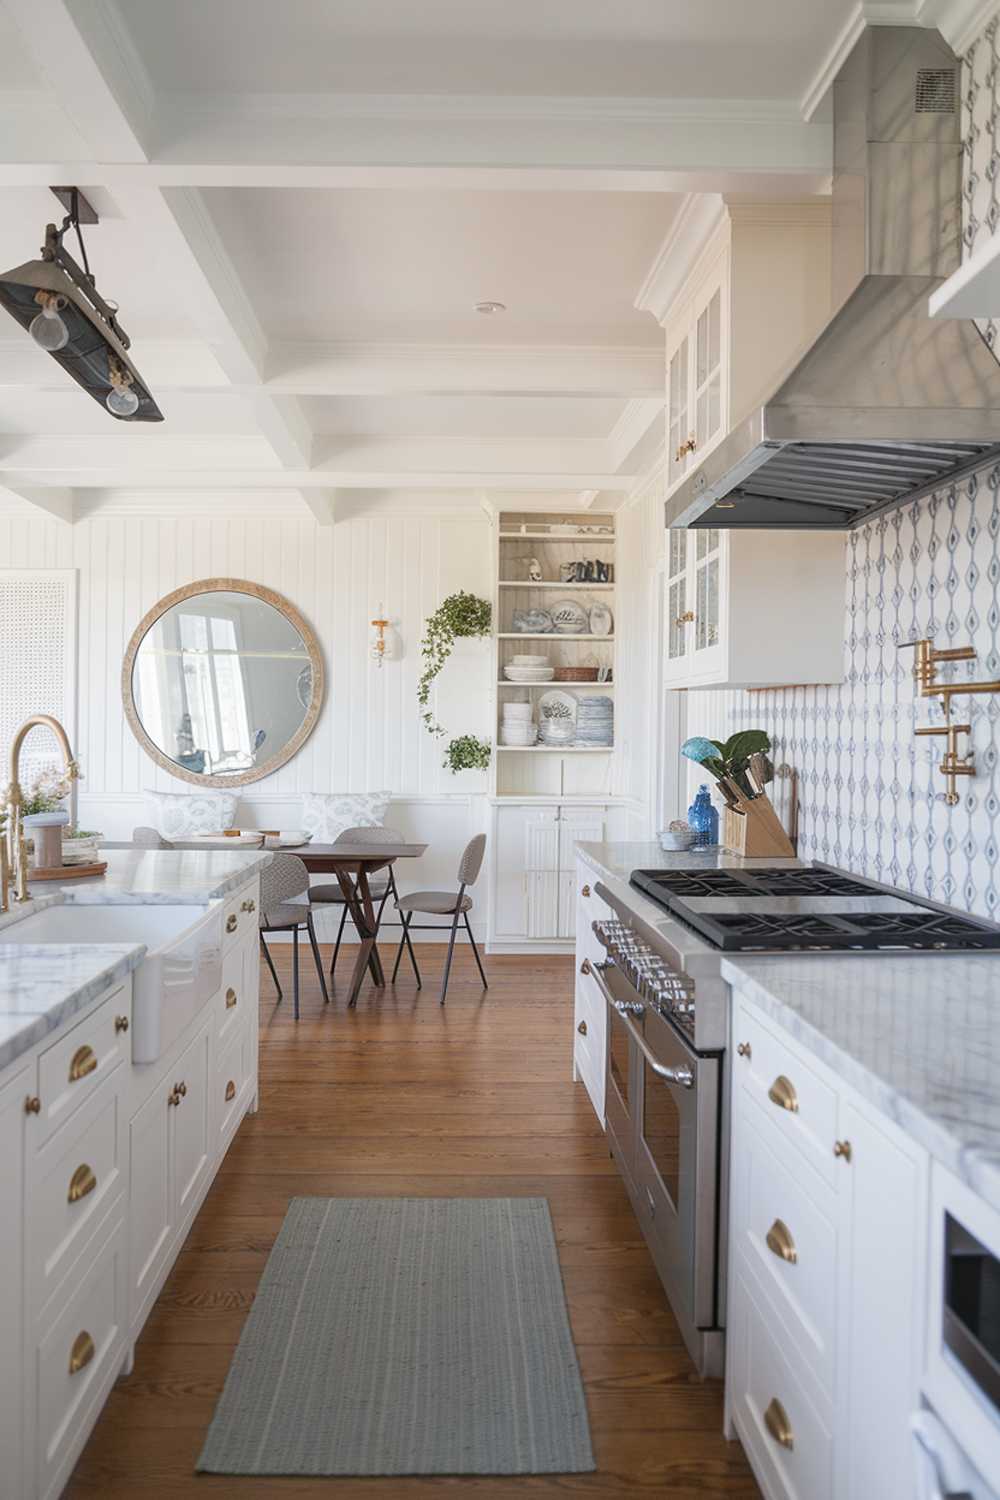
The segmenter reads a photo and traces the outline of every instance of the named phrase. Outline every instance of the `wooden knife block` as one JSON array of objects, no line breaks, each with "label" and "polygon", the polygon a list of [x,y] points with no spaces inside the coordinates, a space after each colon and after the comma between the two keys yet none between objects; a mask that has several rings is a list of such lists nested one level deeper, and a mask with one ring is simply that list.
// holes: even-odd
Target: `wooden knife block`
[{"label": "wooden knife block", "polygon": [[795,858],[795,850],[769,798],[765,794],[752,799],[740,797],[739,802],[740,812],[726,807],[723,812],[722,844],[727,851],[751,858]]}]

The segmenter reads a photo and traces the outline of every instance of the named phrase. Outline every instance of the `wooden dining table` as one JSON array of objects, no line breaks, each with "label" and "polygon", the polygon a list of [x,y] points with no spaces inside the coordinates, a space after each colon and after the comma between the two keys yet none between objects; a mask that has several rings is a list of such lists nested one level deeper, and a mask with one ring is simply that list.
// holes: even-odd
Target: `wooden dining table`
[{"label": "wooden dining table", "polygon": [[302,860],[310,874],[332,874],[336,876],[349,912],[359,936],[360,948],[350,980],[348,1005],[355,1006],[367,967],[376,986],[384,988],[385,978],[377,947],[379,911],[371,895],[369,877],[381,869],[390,867],[397,859],[417,858],[426,851],[427,843],[321,844],[313,843],[272,851],[292,854]]}]

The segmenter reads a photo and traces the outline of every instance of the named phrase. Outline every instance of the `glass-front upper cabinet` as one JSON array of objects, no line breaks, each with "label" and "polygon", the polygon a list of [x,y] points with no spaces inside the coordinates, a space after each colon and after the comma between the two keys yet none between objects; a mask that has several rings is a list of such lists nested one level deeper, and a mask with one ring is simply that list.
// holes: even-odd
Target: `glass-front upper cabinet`
[{"label": "glass-front upper cabinet", "polygon": [[692,617],[688,607],[688,545],[689,533],[681,530],[671,530],[667,532],[666,623],[668,661],[676,663],[687,655],[689,647],[689,636],[688,625]]},{"label": "glass-front upper cabinet", "polygon": [[692,679],[705,682],[724,666],[724,606],[730,536],[716,528],[668,529],[666,576],[664,678],[667,685],[684,686]]},{"label": "glass-front upper cabinet", "polygon": [[724,248],[711,260],[690,297],[685,300],[667,326],[666,356],[667,438],[667,493],[688,473],[698,465],[706,453],[725,435],[728,421],[728,295],[729,253]]}]

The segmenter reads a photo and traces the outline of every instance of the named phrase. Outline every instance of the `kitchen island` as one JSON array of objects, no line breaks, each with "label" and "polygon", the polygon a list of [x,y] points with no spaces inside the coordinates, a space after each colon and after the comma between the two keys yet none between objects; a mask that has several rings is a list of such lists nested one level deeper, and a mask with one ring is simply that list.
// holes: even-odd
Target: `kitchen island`
[{"label": "kitchen island", "polygon": [[[134,1344],[245,1112],[256,1108],[259,872],[272,857],[265,852],[191,852],[110,850],[108,875],[47,887],[0,920],[0,1189],[8,1210],[0,1220],[0,1321],[6,1333],[0,1357],[0,1447],[4,1460],[3,1495],[19,1500],[58,1494],[119,1373],[130,1368]],[[124,941],[105,941],[108,932],[128,934]]]}]

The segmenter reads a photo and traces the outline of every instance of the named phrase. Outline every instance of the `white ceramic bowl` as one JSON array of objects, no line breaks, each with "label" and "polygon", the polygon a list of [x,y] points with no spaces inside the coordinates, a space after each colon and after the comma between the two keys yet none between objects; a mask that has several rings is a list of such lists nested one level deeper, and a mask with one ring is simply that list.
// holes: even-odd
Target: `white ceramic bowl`
[{"label": "white ceramic bowl", "polygon": [[532,716],[532,707],[531,703],[512,702],[503,704],[503,718],[505,722],[531,722]]},{"label": "white ceramic bowl", "polygon": [[516,654],[511,658],[510,665],[525,667],[547,667],[550,663],[547,655],[536,655]]},{"label": "white ceramic bowl", "polygon": [[697,835],[693,830],[684,833],[667,829],[660,832],[658,837],[661,848],[666,852],[682,852],[688,850],[694,845]]}]

